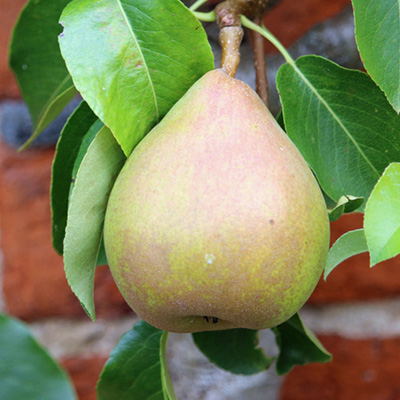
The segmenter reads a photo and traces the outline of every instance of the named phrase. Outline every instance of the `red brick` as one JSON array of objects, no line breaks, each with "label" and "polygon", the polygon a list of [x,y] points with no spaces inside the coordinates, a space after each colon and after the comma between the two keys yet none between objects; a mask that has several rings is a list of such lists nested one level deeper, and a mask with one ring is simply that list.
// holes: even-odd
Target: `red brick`
[{"label": "red brick", "polygon": [[313,364],[301,367],[295,367],[293,371],[288,374],[284,381],[281,392],[280,400],[396,400],[400,399],[400,382],[399,378],[400,362],[400,338],[380,340],[376,339],[366,340],[350,340],[335,336],[324,336],[320,338],[326,347],[333,355],[333,362],[325,364]]},{"label": "red brick", "polygon": [[96,385],[103,367],[107,360],[105,357],[92,357],[90,358],[71,358],[62,360],[61,365],[67,370],[71,377],[78,396],[79,400],[96,400]]},{"label": "red brick", "polygon": [[[361,300],[369,300],[396,296],[400,294],[400,261],[399,256],[379,264],[370,269],[369,264],[369,254],[365,253],[360,255],[350,258],[338,266],[328,277],[326,282],[321,280],[309,301],[310,304],[321,304],[335,302],[341,302]],[[347,231],[362,228],[363,222],[363,215],[358,213],[343,216],[337,221],[331,224],[331,239],[332,243]]]},{"label": "red brick", "polygon": [[[4,291],[8,312],[25,320],[55,316],[84,316],[85,314],[76,298],[69,288],[64,275],[62,258],[53,249],[51,243],[51,230],[49,196],[51,165],[54,153],[53,149],[43,150],[30,150],[19,153],[0,143],[0,214],[1,248],[4,254]],[[98,267],[96,275],[95,295],[98,316],[104,317],[117,316],[130,311],[115,286],[107,267]]]},{"label": "red brick", "polygon": [[15,98],[20,97],[20,93],[13,75],[8,67],[8,47],[11,36],[12,29],[23,6],[26,2],[26,0],[0,0],[0,79],[0,99],[8,97],[9,98]]},{"label": "red brick", "polygon": [[[303,35],[310,29],[317,24],[340,13],[347,6],[351,5],[351,0],[305,0],[299,1],[287,0],[283,0],[265,16],[264,22],[266,26],[281,42],[285,46],[289,46]],[[267,51],[272,51],[277,52],[273,45],[267,43]]]}]

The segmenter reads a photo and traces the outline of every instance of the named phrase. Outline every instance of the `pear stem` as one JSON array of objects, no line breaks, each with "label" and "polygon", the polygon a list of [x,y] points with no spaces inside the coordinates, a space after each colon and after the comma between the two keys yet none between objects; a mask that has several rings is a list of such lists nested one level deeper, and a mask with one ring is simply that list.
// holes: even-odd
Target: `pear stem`
[{"label": "pear stem", "polygon": [[217,24],[220,29],[219,38],[219,42],[222,50],[221,67],[230,77],[235,77],[236,72],[240,61],[240,46],[243,36],[243,30],[241,26],[240,13],[243,5],[241,4],[242,0],[226,0],[216,6],[215,11]]},{"label": "pear stem", "polygon": [[[242,25],[260,34],[275,46],[289,64],[293,66],[296,70],[297,68],[294,60],[286,49],[279,41],[263,24],[260,26],[253,22],[242,14],[243,10],[240,9],[240,3],[244,4],[247,0],[235,0],[228,1],[228,0],[219,4],[214,11],[207,13],[202,13],[193,11],[194,14],[200,21],[211,22],[216,20],[222,31],[222,29],[230,27],[240,27],[241,23]],[[226,59],[230,65],[226,67],[223,66],[223,62],[221,62],[221,67],[226,70],[230,70],[229,75],[234,76],[240,59],[239,48],[235,52],[234,50],[232,57],[225,50],[225,58],[223,54],[223,60]],[[223,7],[226,6],[233,6],[233,10],[240,11],[240,13],[235,15],[235,12],[229,12],[229,7]],[[260,0],[259,4],[263,4],[264,8],[268,4],[268,0]],[[222,41],[227,41],[225,32],[223,35]],[[204,0],[198,0],[192,7],[198,3]],[[234,39],[235,46],[238,39]]]},{"label": "pear stem", "polygon": [[274,45],[279,51],[283,56],[288,63],[293,66],[297,69],[297,67],[294,60],[289,53],[285,48],[279,41],[264,25],[260,26],[256,24],[251,21],[245,16],[241,15],[241,21],[244,26],[259,33]]},{"label": "pear stem", "polygon": [[221,67],[229,76],[234,77],[236,73],[240,60],[240,53],[239,49],[243,36],[243,29],[239,26],[229,26],[221,29],[219,36],[219,42],[222,48]]},{"label": "pear stem", "polygon": [[[234,77],[236,73],[240,60],[240,54],[239,50],[243,35],[243,30],[240,25],[240,20],[239,15],[233,16],[223,9],[219,14],[213,11],[208,13],[202,13],[193,11],[193,14],[200,20],[209,22],[217,20],[220,27],[219,42],[222,48],[221,67],[229,76]],[[237,24],[239,25],[232,25]]]},{"label": "pear stem", "polygon": [[208,1],[209,0],[197,0],[193,5],[189,7],[189,10],[194,11],[196,10]]}]

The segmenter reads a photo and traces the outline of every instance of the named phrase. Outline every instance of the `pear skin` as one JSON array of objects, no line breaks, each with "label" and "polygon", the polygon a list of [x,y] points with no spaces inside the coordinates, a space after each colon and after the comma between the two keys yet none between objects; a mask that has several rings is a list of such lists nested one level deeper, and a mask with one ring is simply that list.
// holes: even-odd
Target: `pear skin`
[{"label": "pear skin", "polygon": [[325,266],[329,244],[329,224],[326,206],[319,187],[311,171],[299,152],[252,89],[244,83],[228,76],[221,70],[214,70],[203,76],[140,143],[131,154],[117,179],[109,200],[105,219],[104,238],[107,257],[115,282],[130,307],[142,318],[157,328],[173,332],[191,332],[237,328],[263,329],[279,325],[297,312],[311,295]]}]

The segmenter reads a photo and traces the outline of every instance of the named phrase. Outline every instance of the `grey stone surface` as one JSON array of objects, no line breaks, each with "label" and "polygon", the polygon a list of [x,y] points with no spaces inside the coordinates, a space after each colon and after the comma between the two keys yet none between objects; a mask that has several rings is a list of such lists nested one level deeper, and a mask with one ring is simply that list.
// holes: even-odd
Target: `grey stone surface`
[{"label": "grey stone surface", "polygon": [[39,321],[29,324],[32,332],[39,342],[48,349],[53,356],[57,358],[67,357],[100,355],[107,356],[118,342],[123,333],[131,329],[139,319],[133,315],[131,318],[127,318],[116,320],[98,320],[94,323],[89,320],[76,320],[54,319]]},{"label": "grey stone surface", "polygon": [[[258,400],[272,400],[277,399],[281,382],[281,378],[276,375],[274,365],[267,371],[252,376],[235,375],[218,368],[209,362],[203,354],[194,345],[191,335],[183,334],[171,334],[168,352],[169,367],[175,390],[178,399],[205,400],[235,400],[239,399]],[[278,353],[274,339],[274,335],[269,331],[260,331],[260,343],[267,355],[274,356]]]},{"label": "grey stone surface", "polygon": [[395,298],[388,300],[372,301],[356,303],[349,303],[329,305],[318,307],[304,307],[301,312],[302,317],[304,322],[310,329],[319,334],[335,334],[349,338],[358,339],[374,337],[381,338],[386,338],[400,336],[400,298]]},{"label": "grey stone surface", "polygon": [[345,10],[335,17],[317,25],[307,33],[289,49],[293,57],[297,58],[303,55],[310,54],[316,54],[327,58],[345,67],[358,69],[363,68],[355,40],[353,10],[349,5]]},{"label": "grey stone surface", "polygon": [[[13,147],[18,148],[28,140],[32,133],[32,124],[28,109],[23,101],[11,100],[5,100],[0,103],[0,135],[4,142]],[[69,116],[80,102],[80,98],[74,98],[67,106],[64,110],[32,143],[31,147],[47,147],[54,146],[65,123]]]}]

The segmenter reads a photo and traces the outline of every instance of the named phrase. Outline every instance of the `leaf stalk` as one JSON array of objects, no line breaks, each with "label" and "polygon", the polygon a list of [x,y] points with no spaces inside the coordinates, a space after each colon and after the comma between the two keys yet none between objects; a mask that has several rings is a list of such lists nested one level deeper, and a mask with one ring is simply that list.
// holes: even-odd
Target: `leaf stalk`
[{"label": "leaf stalk", "polygon": [[196,18],[201,21],[206,22],[212,22],[216,21],[216,15],[214,11],[213,11],[206,13],[202,12],[192,11]]},{"label": "leaf stalk", "polygon": [[244,26],[250,29],[259,33],[275,46],[277,49],[283,56],[288,63],[297,69],[297,67],[294,60],[286,49],[272,33],[263,25],[260,26],[251,21],[243,15],[241,15],[241,21]]},{"label": "leaf stalk", "polygon": [[189,10],[194,11],[195,11],[208,1],[209,0],[197,0],[193,5],[189,7]]}]

